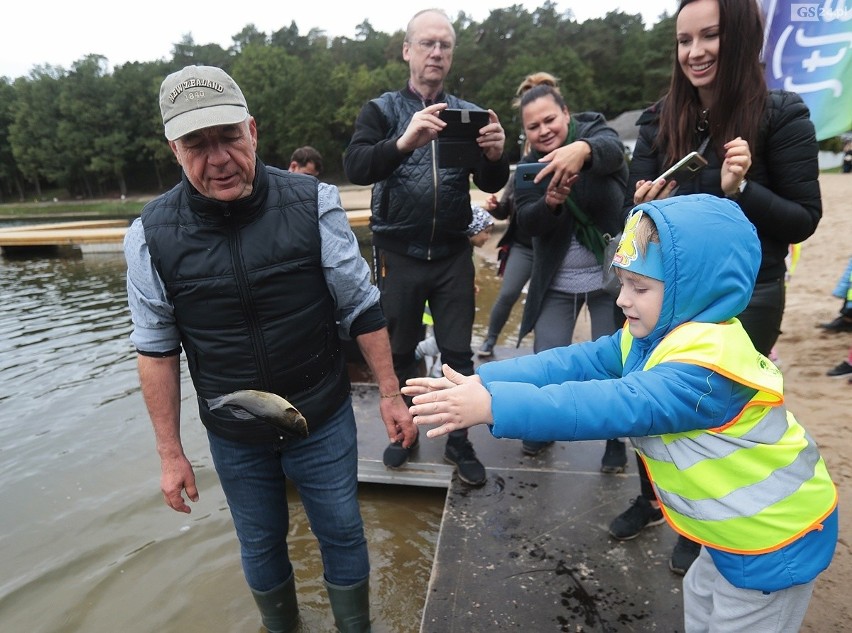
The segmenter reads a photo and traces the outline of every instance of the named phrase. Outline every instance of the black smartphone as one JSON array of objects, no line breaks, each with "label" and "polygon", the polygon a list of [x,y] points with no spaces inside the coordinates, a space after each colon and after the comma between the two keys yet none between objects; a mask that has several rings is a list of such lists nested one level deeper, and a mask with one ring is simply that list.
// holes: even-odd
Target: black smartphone
[{"label": "black smartphone", "polygon": [[476,141],[479,135],[479,130],[489,124],[489,115],[487,111],[448,108],[439,112],[438,116],[448,124],[438,133],[438,163],[441,168],[476,168],[483,154]]},{"label": "black smartphone", "polygon": [[539,184],[533,181],[540,171],[550,163],[545,162],[536,162],[532,163],[521,163],[516,166],[515,175],[515,191],[534,189],[538,189],[543,196],[551,180],[551,175],[546,176]]},{"label": "black smartphone", "polygon": [[663,179],[667,182],[671,180],[676,181],[679,185],[691,179],[702,169],[707,166],[707,161],[697,151],[693,151],[685,156],[662,174],[656,180]]}]

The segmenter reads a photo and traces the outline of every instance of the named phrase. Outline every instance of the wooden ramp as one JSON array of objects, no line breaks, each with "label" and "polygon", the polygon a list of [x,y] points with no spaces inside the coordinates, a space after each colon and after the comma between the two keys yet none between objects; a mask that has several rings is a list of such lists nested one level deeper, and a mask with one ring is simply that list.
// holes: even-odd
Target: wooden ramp
[{"label": "wooden ramp", "polygon": [[[502,631],[675,632],[683,630],[681,578],[668,571],[668,561],[677,536],[665,525],[646,529],[633,541],[619,542],[608,535],[608,525],[640,492],[633,451],[629,451],[627,473],[607,476],[599,470],[605,442],[556,443],[537,457],[523,456],[520,441],[494,439],[484,425],[472,428],[469,435],[477,454],[489,473],[485,486],[471,489],[454,477],[452,468],[442,460],[445,439],[430,440],[421,429],[420,444],[403,469],[386,469],[380,460],[388,440],[378,413],[378,394],[374,383],[353,383],[353,402],[358,423],[359,481],[382,484],[447,487],[447,496],[420,629],[421,633],[490,633]],[[495,359],[530,353],[532,349],[497,347]]]},{"label": "wooden ramp", "polygon": [[[74,221],[43,224],[35,224],[0,228],[0,248],[6,251],[24,251],[28,249],[54,249],[58,251],[64,248],[74,249],[85,253],[108,252],[118,252],[122,250],[123,240],[130,222],[129,220],[95,220],[91,221]],[[352,227],[369,225],[370,210],[356,210],[346,213]]]}]

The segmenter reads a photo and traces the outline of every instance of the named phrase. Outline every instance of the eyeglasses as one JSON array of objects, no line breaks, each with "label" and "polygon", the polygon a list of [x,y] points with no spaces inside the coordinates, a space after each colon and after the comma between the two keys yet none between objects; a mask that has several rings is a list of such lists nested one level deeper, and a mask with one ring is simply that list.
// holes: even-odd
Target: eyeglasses
[{"label": "eyeglasses", "polygon": [[452,51],[454,47],[454,43],[446,41],[436,40],[417,40],[415,43],[422,52],[431,52],[436,46],[440,48],[441,52],[445,52]]}]

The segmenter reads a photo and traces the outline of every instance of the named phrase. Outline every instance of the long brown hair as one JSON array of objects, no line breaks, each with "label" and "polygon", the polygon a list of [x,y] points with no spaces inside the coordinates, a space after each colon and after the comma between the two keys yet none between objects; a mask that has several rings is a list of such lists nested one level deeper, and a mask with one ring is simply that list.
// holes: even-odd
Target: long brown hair
[{"label": "long brown hair", "polygon": [[[754,152],[766,104],[767,88],[760,56],[764,34],[764,21],[762,12],[756,0],[717,0],[719,7],[719,49],[716,76],[711,89],[714,97],[712,110],[709,114],[709,130],[711,143],[720,157],[724,155],[723,144],[739,136],[747,141]],[[696,126],[703,111],[697,91],[683,73],[678,59],[676,41],[674,65],[670,86],[661,111],[659,132],[655,143],[656,147],[665,152],[666,166],[670,165],[689,152],[697,149],[698,141]],[[681,0],[675,19],[684,7],[697,0]]]}]

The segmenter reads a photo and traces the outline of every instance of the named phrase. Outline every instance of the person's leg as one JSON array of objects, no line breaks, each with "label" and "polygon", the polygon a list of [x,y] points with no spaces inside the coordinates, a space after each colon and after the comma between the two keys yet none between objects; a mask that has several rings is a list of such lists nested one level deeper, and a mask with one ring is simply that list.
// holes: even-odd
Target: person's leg
[{"label": "person's leg", "polygon": [[534,336],[534,353],[553,348],[570,345],[572,340],[577,314],[582,306],[582,299],[578,295],[548,290],[542,302],[541,310],[533,328]]},{"label": "person's leg", "polygon": [[[423,315],[430,288],[429,263],[379,249],[374,249],[374,262],[377,284],[381,292],[382,311],[387,319],[394,369],[401,386],[407,379],[419,376],[419,363],[416,357],[416,348],[423,336]],[[383,464],[389,468],[400,468],[407,462],[412,452],[418,445],[417,441],[410,447],[404,448],[401,441],[389,443],[383,454]]]},{"label": "person's leg", "polygon": [[493,349],[504,326],[510,315],[512,310],[531,274],[533,257],[532,249],[516,243],[511,247],[504,271],[499,293],[490,313],[489,322],[486,340],[478,352],[479,356],[486,357],[493,354]]},{"label": "person's leg", "polygon": [[785,302],[785,287],[784,278],[757,283],[748,305],[737,317],[757,350],[762,354],[768,357],[780,334]]},{"label": "person's leg", "polygon": [[336,585],[345,586],[357,584],[369,576],[369,559],[357,495],[357,429],[350,398],[343,406],[307,438],[286,444],[282,449],[282,461],[285,474],[294,484],[299,494],[312,530],[319,542],[326,580]]},{"label": "person's leg", "polygon": [[281,454],[285,472],[297,488],[312,530],[318,540],[324,569],[324,580],[337,629],[344,632],[370,630],[369,592],[369,579],[370,567],[366,540],[358,501],[357,458],[357,428],[350,398],[344,405],[306,439],[286,446]]},{"label": "person's leg", "polygon": [[706,633],[710,631],[711,621],[713,610],[713,597],[714,585],[720,575],[708,552],[705,550],[698,558],[685,576],[682,584],[684,621],[685,631],[692,633]]},{"label": "person's leg", "polygon": [[423,335],[423,312],[431,290],[430,263],[376,248],[374,256],[378,265],[377,284],[381,292],[381,303],[383,312],[388,322],[388,328],[395,371],[402,385],[406,379],[418,376],[415,350]]},{"label": "person's leg", "polygon": [[[441,353],[441,361],[464,375],[472,375],[474,370],[471,342],[475,308],[474,283],[475,268],[470,251],[466,250],[456,255],[433,262],[433,290],[429,297],[429,304],[433,315],[435,336]],[[458,478],[467,485],[478,486],[486,483],[486,469],[478,459],[469,438],[467,429],[452,432],[448,435],[443,459],[455,466]]]},{"label": "person's leg", "polygon": [[254,590],[267,591],[285,582],[293,571],[288,555],[286,537],[289,527],[289,516],[284,475],[279,454],[272,443],[249,444],[231,441],[208,432],[209,445],[215,468],[227,500],[241,548],[242,567],[248,584]]},{"label": "person's leg", "polygon": [[[546,350],[571,345],[577,317],[584,303],[584,295],[548,290],[544,297],[539,315],[533,328],[534,338],[534,353]],[[545,442],[541,441],[523,440],[522,445],[522,450],[525,455],[536,457],[555,442],[549,441]]]},{"label": "person's leg", "polygon": [[731,584],[718,572],[708,552],[703,550],[683,581],[685,633],[797,633],[800,629],[815,586],[813,582],[773,592],[737,588]]},{"label": "person's leg", "polygon": [[[611,335],[617,330],[619,323],[616,319],[617,313],[620,312],[615,302],[615,297],[604,291],[598,291],[587,294],[588,307],[591,321],[591,337],[593,341],[601,337]],[[601,460],[601,472],[611,474],[624,472],[627,465],[627,454],[625,442],[618,438],[613,438],[606,441],[604,453]]]}]

